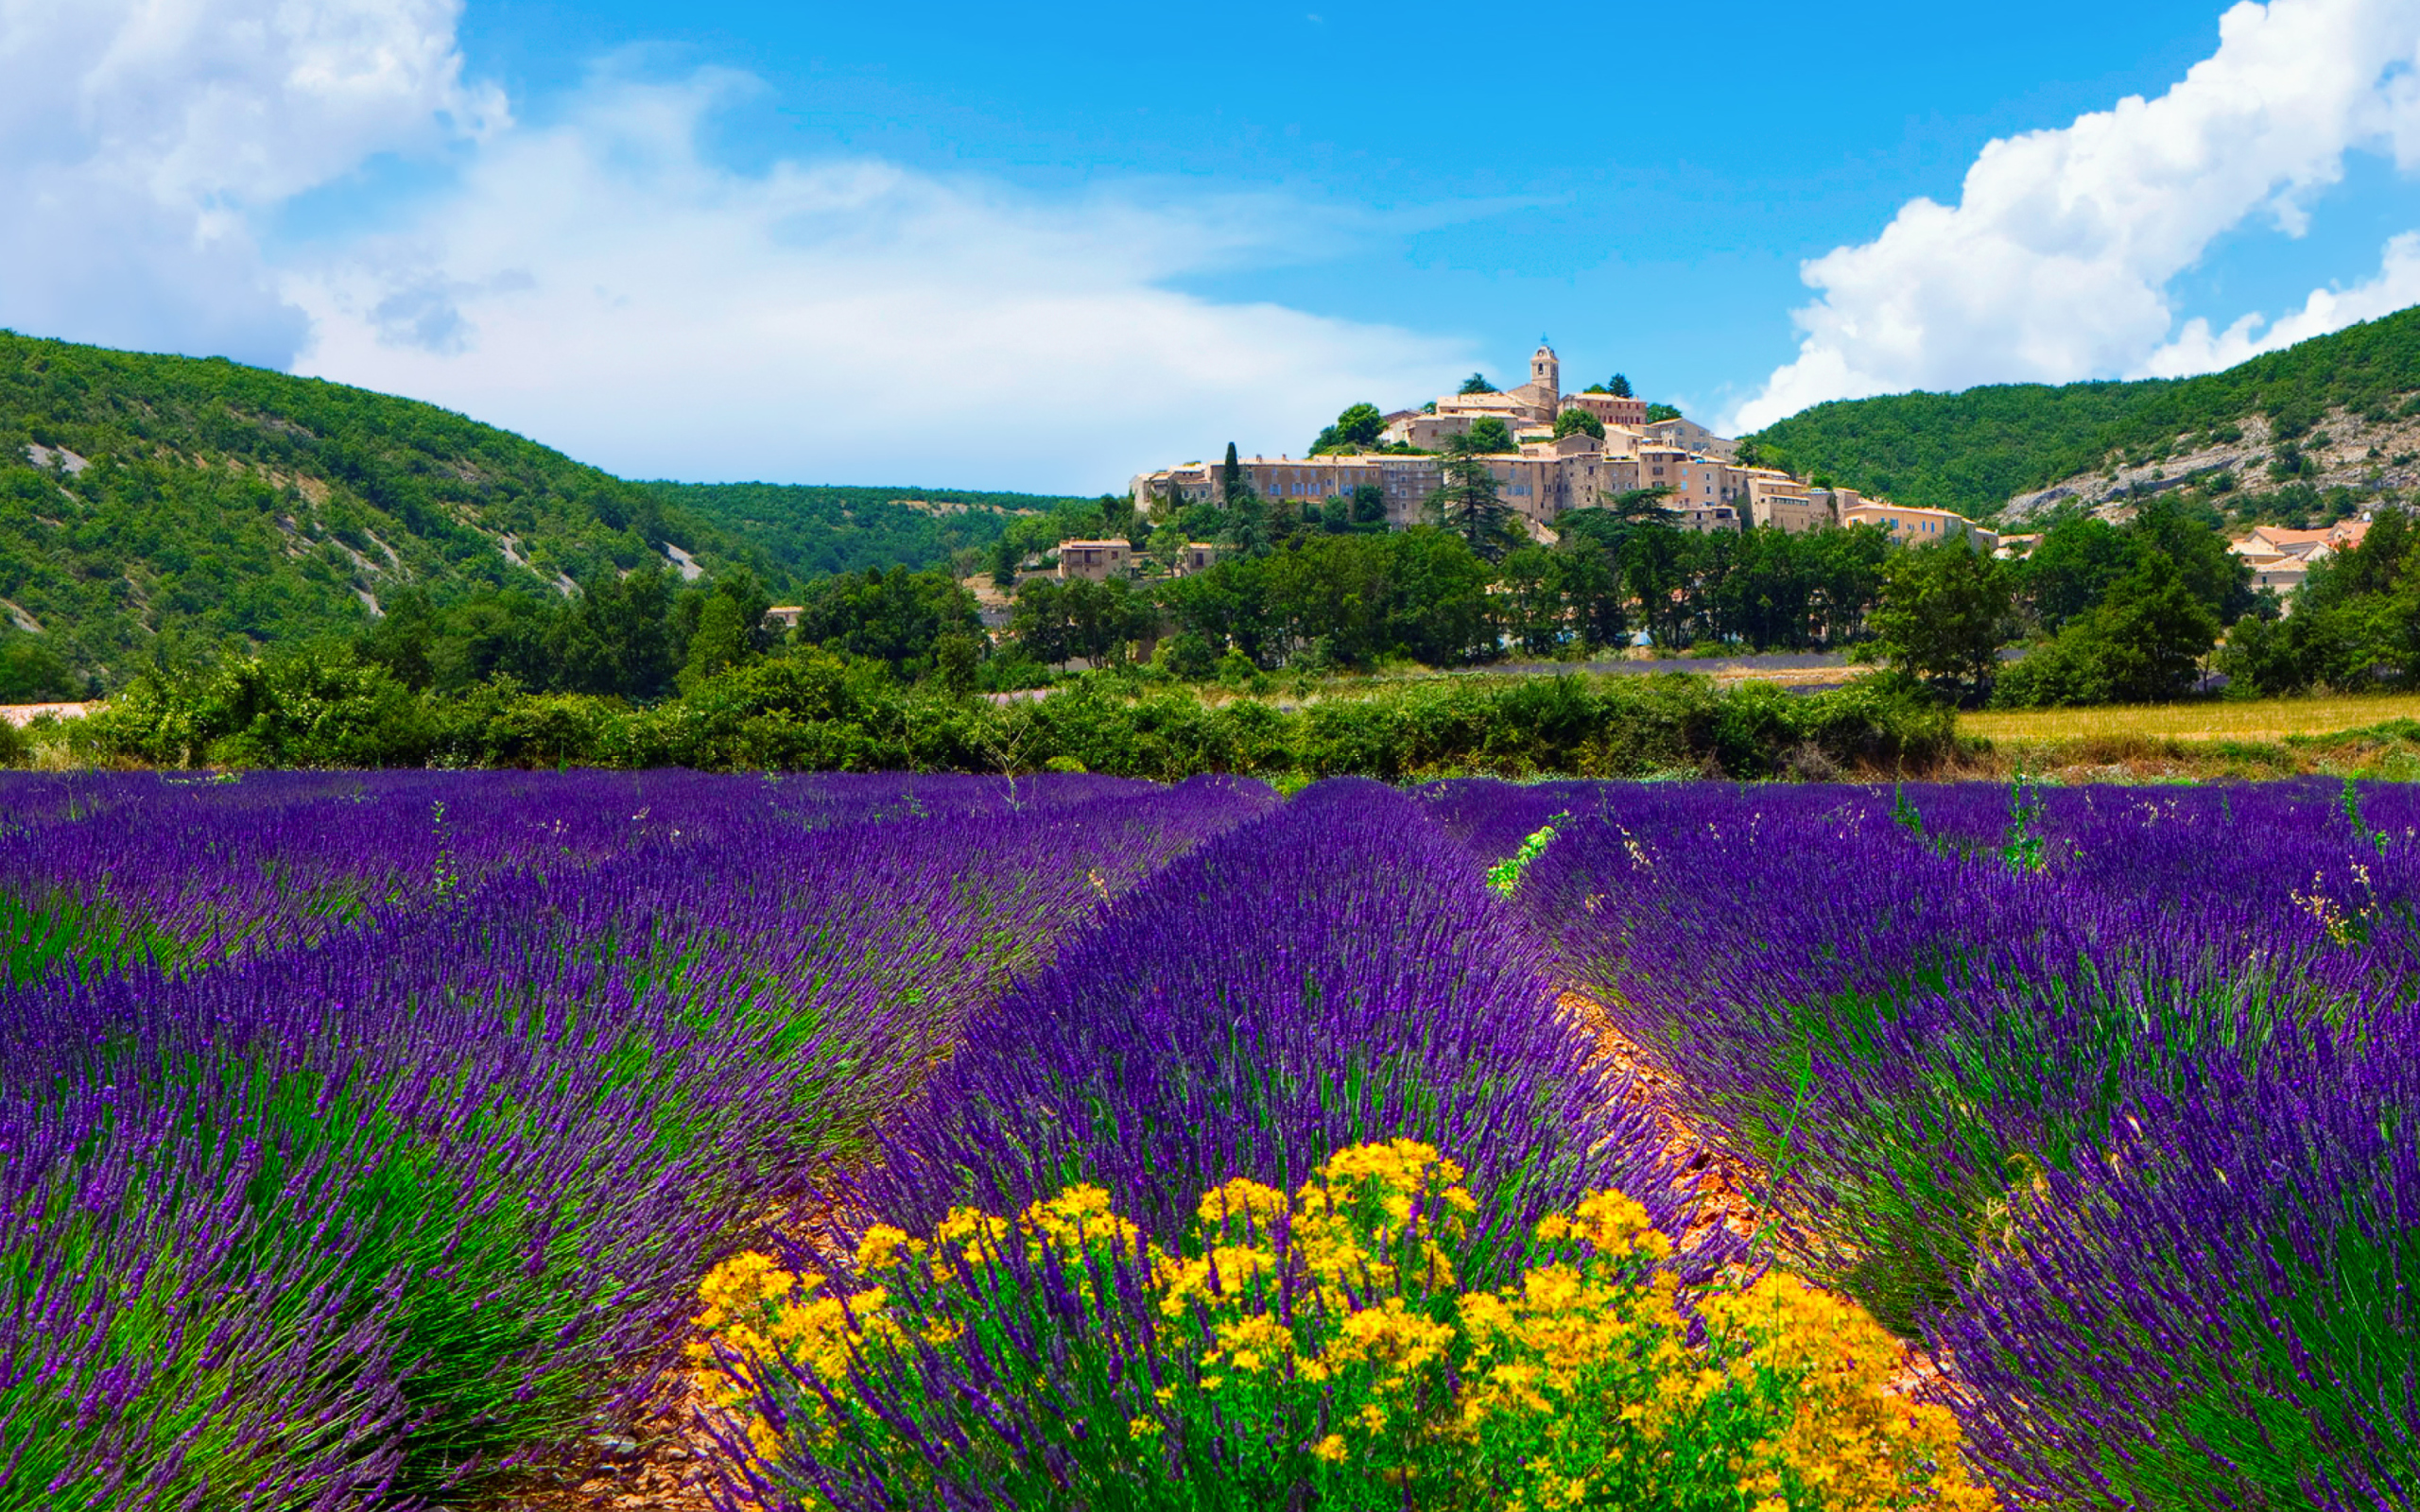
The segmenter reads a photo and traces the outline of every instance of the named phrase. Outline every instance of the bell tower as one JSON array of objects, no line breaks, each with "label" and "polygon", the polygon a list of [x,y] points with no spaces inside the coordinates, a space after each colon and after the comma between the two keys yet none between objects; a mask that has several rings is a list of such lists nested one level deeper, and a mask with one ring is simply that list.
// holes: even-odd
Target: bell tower
[{"label": "bell tower", "polygon": [[1559,404],[1561,397],[1559,357],[1542,335],[1541,344],[1530,359],[1530,383],[1541,394],[1541,403],[1550,411]]}]

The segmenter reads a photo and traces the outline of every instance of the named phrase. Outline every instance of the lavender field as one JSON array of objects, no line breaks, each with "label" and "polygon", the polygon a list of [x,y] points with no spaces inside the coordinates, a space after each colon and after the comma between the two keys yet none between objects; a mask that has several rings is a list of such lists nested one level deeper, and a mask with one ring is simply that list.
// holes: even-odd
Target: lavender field
[{"label": "lavender field", "polygon": [[[1326,782],[1287,799],[1246,781],[320,772],[208,780],[0,775],[0,1509],[474,1507],[1087,1508],[2394,1508],[2420,1506],[2420,1045],[2413,1033],[2420,797],[2316,782],[2193,789]],[[681,1485],[617,1502],[671,1453]]]}]

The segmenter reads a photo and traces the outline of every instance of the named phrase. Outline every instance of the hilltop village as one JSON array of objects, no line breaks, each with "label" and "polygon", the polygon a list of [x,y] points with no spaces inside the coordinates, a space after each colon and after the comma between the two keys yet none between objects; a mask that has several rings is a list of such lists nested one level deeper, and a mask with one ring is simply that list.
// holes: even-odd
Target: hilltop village
[{"label": "hilltop village", "polygon": [[[1565,394],[1557,352],[1543,342],[1529,360],[1530,382],[1504,391],[1471,387],[1416,408],[1376,416],[1375,436],[1338,440],[1305,457],[1253,455],[1236,458],[1234,475],[1264,499],[1311,507],[1329,501],[1382,503],[1386,523],[1398,528],[1424,521],[1428,500],[1443,486],[1447,452],[1478,446],[1496,484],[1499,500],[1534,538],[1550,540],[1560,516],[1652,490],[1678,526],[1703,532],[1737,530],[1747,525],[1795,532],[1857,524],[1876,524],[1910,545],[1964,535],[1982,550],[1996,550],[1998,538],[1951,510],[1902,507],[1841,487],[1821,487],[1779,470],[1741,463],[1737,443],[1672,412],[1652,419],[1647,402],[1599,387]],[[1135,476],[1130,486],[1137,516],[1161,520],[1192,504],[1225,505],[1228,467],[1222,462],[1196,461]]]}]

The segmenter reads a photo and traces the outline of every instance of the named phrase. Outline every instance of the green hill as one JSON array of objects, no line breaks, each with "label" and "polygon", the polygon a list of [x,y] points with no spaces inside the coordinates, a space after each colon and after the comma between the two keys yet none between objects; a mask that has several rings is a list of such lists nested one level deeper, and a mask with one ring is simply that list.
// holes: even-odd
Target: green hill
[{"label": "green hill", "polygon": [[2309,340],[2215,374],[2180,380],[1982,387],[1953,394],[1920,392],[1820,404],[1747,438],[1761,460],[1910,504],[1988,515],[2015,494],[2124,462],[2165,455],[2181,440],[2262,418],[2280,439],[2300,436],[2341,408],[2377,426],[2397,417],[2420,385],[2420,307]]},{"label": "green hill", "polygon": [[664,547],[680,546],[708,571],[736,558],[770,562],[663,497],[510,434],[431,405],[225,362],[120,352],[0,333],[0,656],[63,666],[76,678],[117,681],[163,631],[265,644],[363,627],[379,595],[416,584],[440,598],[487,586],[549,593],[594,574],[668,560]]},{"label": "green hill", "polygon": [[489,589],[557,593],[596,574],[691,558],[692,574],[746,564],[777,594],[831,571],[943,561],[959,546],[988,547],[1013,518],[1061,502],[1033,496],[906,490],[643,484],[624,481],[529,440],[433,405],[216,360],[130,353],[0,333],[0,701],[70,696],[124,680],[163,634],[262,646],[360,630],[399,589],[418,586],[441,603]]},{"label": "green hill", "polygon": [[764,551],[785,570],[799,578],[902,564],[917,570],[945,562],[959,549],[990,547],[1016,517],[1094,501],[1026,494],[946,490],[771,485],[759,483],[717,485],[653,483],[645,486],[660,500]]}]

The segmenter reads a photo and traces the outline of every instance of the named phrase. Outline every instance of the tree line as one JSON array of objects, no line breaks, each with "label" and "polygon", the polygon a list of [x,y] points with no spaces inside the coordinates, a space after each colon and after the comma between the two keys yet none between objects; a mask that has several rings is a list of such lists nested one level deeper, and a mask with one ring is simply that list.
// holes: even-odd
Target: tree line
[{"label": "tree line", "polygon": [[2229,550],[2215,512],[2190,496],[2162,495],[2144,502],[2123,524],[2073,509],[2054,518],[2029,557],[2004,562],[1950,541],[1896,553],[1884,568],[1880,604],[1873,617],[1876,650],[1898,673],[1960,704],[2019,708],[2168,701],[2192,694],[2207,678],[2221,635],[2233,626],[2238,639],[2280,613],[2275,597],[2253,592],[2251,567]]}]

